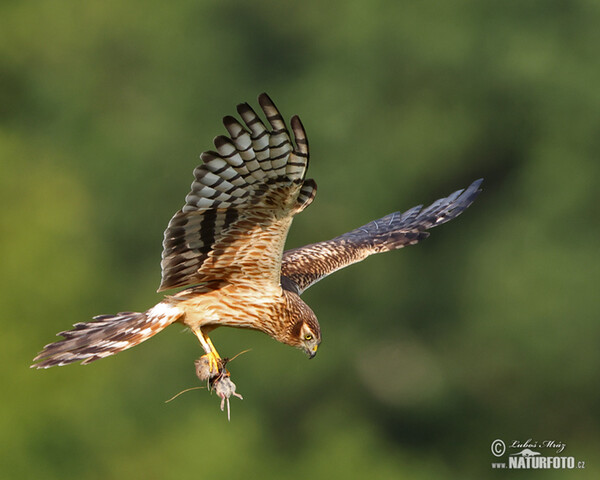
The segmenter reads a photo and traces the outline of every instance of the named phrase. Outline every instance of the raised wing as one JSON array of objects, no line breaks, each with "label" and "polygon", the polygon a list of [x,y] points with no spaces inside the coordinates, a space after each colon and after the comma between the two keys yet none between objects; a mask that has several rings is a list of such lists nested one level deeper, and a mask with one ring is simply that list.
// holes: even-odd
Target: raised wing
[{"label": "raised wing", "polygon": [[312,244],[284,252],[281,269],[282,283],[288,290],[294,290],[299,294],[324,277],[342,268],[362,260],[371,254],[383,252],[414,244],[429,236],[427,230],[454,219],[470,206],[480,192],[479,188],[483,179],[474,181],[466,190],[458,190],[447,197],[438,200],[425,209],[420,205],[404,212],[395,212],[328,241]]},{"label": "raised wing", "polygon": [[293,216],[311,203],[316,192],[315,181],[305,179],[309,158],[308,144],[303,126],[297,116],[291,118],[291,127],[294,135],[295,147],[291,142],[289,133],[281,115],[269,97],[263,93],[257,98],[270,126],[270,131],[247,103],[238,105],[237,110],[245,125],[228,115],[222,120],[231,137],[219,136],[214,139],[216,150],[201,153],[203,163],[194,170],[195,178],[183,208],[174,215],[165,231],[162,258],[162,281],[158,291],[215,280],[279,284],[281,259],[284,244]]}]

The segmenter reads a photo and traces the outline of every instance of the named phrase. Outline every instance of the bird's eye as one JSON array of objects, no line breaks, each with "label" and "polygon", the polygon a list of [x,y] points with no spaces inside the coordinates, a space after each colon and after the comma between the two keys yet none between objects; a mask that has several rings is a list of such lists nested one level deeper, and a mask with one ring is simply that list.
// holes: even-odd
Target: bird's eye
[{"label": "bird's eye", "polygon": [[306,334],[304,338],[305,338],[305,340],[309,341],[313,339],[313,335],[311,334]]}]

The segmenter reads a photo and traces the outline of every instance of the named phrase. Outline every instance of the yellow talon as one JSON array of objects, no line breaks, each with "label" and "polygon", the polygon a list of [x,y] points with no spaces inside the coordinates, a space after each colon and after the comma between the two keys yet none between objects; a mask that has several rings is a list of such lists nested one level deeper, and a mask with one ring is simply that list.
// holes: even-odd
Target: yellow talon
[{"label": "yellow talon", "polygon": [[199,328],[197,329],[192,329],[198,338],[206,354],[201,357],[202,358],[206,357],[208,364],[210,374],[216,374],[220,373],[222,368],[224,367],[224,363],[218,353],[209,337]]},{"label": "yellow talon", "polygon": [[212,375],[213,371],[214,373],[218,373],[220,370],[221,362],[222,364],[221,359],[216,350],[208,353],[202,356],[206,357],[208,361],[209,371]]}]

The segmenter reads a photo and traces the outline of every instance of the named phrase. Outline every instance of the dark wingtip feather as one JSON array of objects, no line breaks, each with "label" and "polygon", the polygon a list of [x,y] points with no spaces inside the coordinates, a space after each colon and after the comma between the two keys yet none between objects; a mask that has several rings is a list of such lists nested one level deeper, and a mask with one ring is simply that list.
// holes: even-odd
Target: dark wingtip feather
[{"label": "dark wingtip feather", "polygon": [[257,98],[258,102],[261,106],[264,104],[273,104],[273,103],[270,97],[266,92],[261,92],[263,93],[259,94]]},{"label": "dark wingtip feather", "polygon": [[294,140],[297,148],[296,153],[303,157],[307,158],[307,167],[308,165],[309,149],[309,145],[305,129],[300,119],[297,115],[291,117],[290,123],[294,136]]},{"label": "dark wingtip feather", "polygon": [[459,214],[471,205],[481,192],[482,190],[480,187],[483,181],[483,178],[479,178],[481,179],[476,180],[469,185],[454,201],[455,205],[455,209],[459,209],[461,210],[455,215]]},{"label": "dark wingtip feather", "polygon": [[242,116],[250,112],[255,115],[254,109],[246,102],[237,105],[236,109],[238,113]]},{"label": "dark wingtip feather", "polygon": [[482,190],[480,187],[484,179],[480,178],[471,183],[465,190],[461,195],[461,197],[465,197],[472,202],[479,194]]},{"label": "dark wingtip feather", "polygon": [[274,132],[285,132],[289,136],[283,117],[278,109],[274,103],[269,96],[265,93],[258,96],[258,102]]}]

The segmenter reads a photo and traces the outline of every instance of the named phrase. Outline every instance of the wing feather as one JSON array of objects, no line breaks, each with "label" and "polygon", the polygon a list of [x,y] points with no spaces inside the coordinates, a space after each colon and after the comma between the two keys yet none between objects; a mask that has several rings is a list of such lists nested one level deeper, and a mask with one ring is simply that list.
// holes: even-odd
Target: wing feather
[{"label": "wing feather", "polygon": [[293,216],[305,208],[313,200],[316,186],[312,180],[305,180],[308,163],[308,145],[305,132],[296,116],[291,121],[296,148],[292,143],[283,118],[267,94],[261,94],[258,99],[269,125],[268,129],[249,104],[240,104],[237,108],[242,122],[231,116],[224,117],[223,122],[229,136],[218,136],[214,139],[215,151],[207,151],[201,154],[202,164],[194,170],[194,180],[184,206],[171,219],[164,235],[162,260],[162,280],[158,291],[216,280],[235,282],[248,281],[258,284],[266,282],[279,285],[283,247]]},{"label": "wing feather", "polygon": [[447,197],[437,200],[425,209],[420,205],[403,212],[395,212],[330,240],[290,250],[284,252],[281,270],[284,286],[293,282],[294,289],[301,293],[322,278],[342,268],[362,260],[372,254],[401,248],[407,245],[412,245],[429,236],[429,229],[447,222],[455,218],[471,205],[480,192],[480,185],[484,179],[478,179],[464,190],[458,190]]}]

